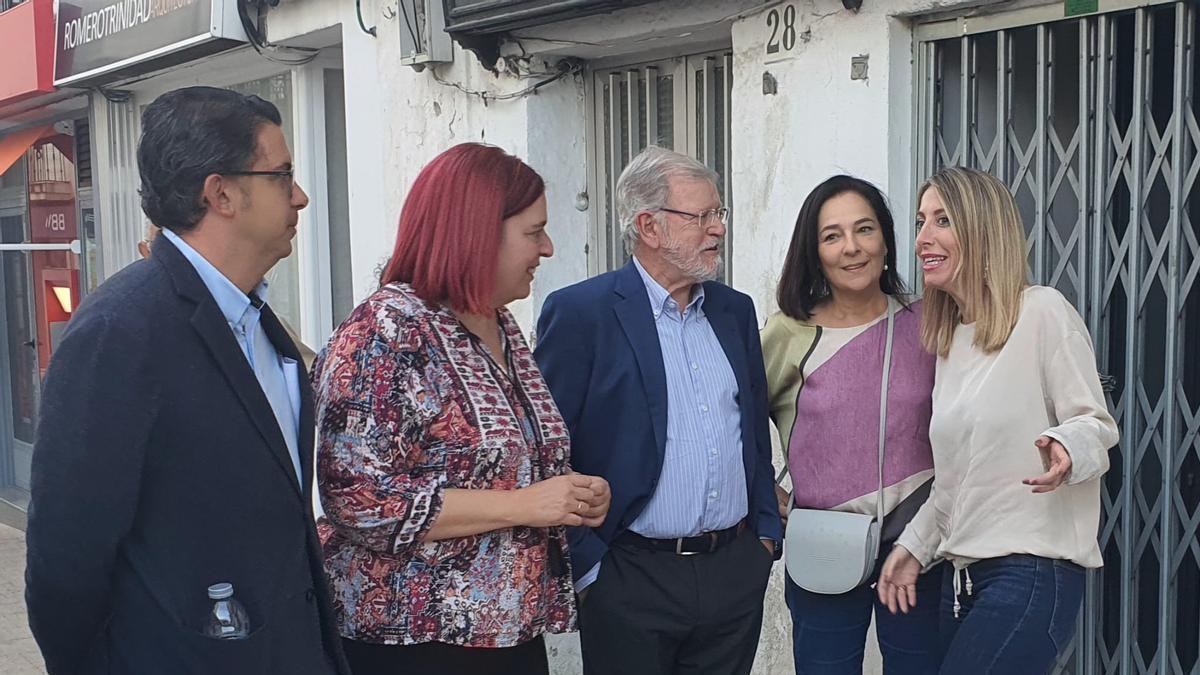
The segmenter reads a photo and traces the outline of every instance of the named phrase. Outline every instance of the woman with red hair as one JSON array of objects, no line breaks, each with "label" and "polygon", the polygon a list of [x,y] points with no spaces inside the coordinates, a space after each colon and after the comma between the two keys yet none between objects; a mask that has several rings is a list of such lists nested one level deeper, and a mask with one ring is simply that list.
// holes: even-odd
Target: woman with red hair
[{"label": "woman with red hair", "polygon": [[525,163],[495,147],[463,143],[439,155],[419,174],[402,209],[394,251],[378,289],[336,331],[313,369],[317,397],[319,490],[332,532],[325,544],[325,562],[346,654],[355,675],[445,673],[549,673],[542,635],[574,630],[576,614],[564,526],[598,526],[606,515],[610,495],[606,481],[570,471],[568,433],[516,322],[504,305],[528,296],[539,260],[552,255],[543,179]]}]

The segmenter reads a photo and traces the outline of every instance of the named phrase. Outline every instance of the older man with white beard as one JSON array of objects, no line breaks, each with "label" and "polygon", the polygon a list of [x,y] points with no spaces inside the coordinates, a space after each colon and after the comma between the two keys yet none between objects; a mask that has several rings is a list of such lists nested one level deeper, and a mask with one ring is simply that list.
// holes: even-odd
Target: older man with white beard
[{"label": "older man with white beard", "polygon": [[763,595],[783,533],[773,491],[765,377],[754,309],[750,298],[718,282],[726,218],[711,170],[687,156],[652,146],[634,158],[618,179],[615,201],[631,261],[620,269],[557,291],[547,298],[539,320],[536,358],[571,434],[573,469],[606,478],[613,493],[608,517],[600,528],[572,528],[570,551],[580,604],[584,674],[749,673],[761,628]]}]

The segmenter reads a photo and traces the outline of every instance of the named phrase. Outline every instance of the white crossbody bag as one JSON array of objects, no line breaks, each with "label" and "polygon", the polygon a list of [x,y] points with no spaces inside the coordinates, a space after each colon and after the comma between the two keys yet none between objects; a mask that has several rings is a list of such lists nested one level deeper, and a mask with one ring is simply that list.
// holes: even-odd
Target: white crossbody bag
[{"label": "white crossbody bag", "polygon": [[813,509],[794,509],[789,513],[785,536],[785,562],[787,573],[795,584],[810,592],[824,594],[842,594],[857,588],[869,578],[875,566],[879,550],[881,525],[884,519],[883,478],[888,391],[894,328],[894,310],[889,302],[880,399],[878,466],[879,486],[876,495],[876,514],[871,515]]}]

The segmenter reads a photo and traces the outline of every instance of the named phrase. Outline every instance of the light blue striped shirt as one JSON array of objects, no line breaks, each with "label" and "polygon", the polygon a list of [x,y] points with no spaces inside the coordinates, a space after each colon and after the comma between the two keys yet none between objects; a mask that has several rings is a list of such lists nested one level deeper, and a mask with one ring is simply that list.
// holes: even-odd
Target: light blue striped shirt
[{"label": "light blue striped shirt", "polygon": [[629,529],[642,536],[659,539],[691,536],[734,526],[749,513],[740,425],[741,419],[736,378],[716,334],[704,315],[704,286],[696,284],[691,301],[682,313],[666,289],[651,277],[634,256],[633,261],[646,286],[658,334],[666,376],[668,405],[667,436],[663,465],[656,491]]},{"label": "light blue striped shirt", "polygon": [[[740,424],[741,419],[736,378],[717,336],[703,313],[704,286],[696,284],[692,298],[682,314],[671,294],[647,273],[635,256],[633,261],[645,284],[659,339],[666,377],[668,406],[667,436],[663,465],[655,493],[629,529],[647,538],[665,539],[690,536],[734,526],[749,513]],[[599,562],[575,583],[579,592],[596,580],[600,566]]]}]

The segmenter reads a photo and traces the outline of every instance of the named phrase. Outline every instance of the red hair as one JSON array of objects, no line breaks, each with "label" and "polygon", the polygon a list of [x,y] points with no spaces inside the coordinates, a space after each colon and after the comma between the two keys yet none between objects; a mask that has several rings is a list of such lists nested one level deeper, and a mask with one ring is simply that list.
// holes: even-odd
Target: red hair
[{"label": "red hair", "polygon": [[502,235],[504,220],[528,208],[545,193],[544,181],[533,169],[519,159],[494,146],[464,142],[440,154],[422,169],[408,194],[400,216],[394,250],[380,280],[383,284],[402,282],[410,284],[417,295],[430,302],[445,302],[457,311],[479,313],[490,311],[498,249]]}]

